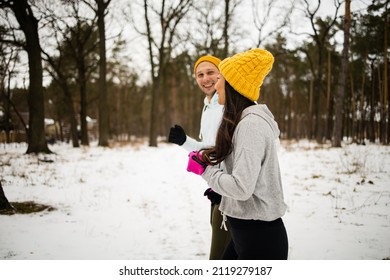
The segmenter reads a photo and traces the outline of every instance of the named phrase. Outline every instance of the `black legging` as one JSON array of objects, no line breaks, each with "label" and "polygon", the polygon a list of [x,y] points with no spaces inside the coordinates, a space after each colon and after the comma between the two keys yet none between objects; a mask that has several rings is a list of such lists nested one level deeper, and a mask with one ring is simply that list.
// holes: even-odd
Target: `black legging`
[{"label": "black legging", "polygon": [[245,220],[227,217],[231,227],[232,240],[226,249],[224,254],[223,259],[262,260],[286,260],[288,255],[288,242],[287,233],[281,218],[270,222],[255,220]]}]

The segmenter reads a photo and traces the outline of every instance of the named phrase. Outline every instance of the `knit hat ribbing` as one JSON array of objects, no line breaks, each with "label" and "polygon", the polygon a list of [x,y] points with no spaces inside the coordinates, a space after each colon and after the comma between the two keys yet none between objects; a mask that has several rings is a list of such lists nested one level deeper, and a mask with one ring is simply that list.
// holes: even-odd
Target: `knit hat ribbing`
[{"label": "knit hat ribbing", "polygon": [[260,88],[266,75],[271,71],[274,60],[273,55],[268,51],[260,49],[251,49],[251,50],[237,54],[231,57],[224,59],[219,65],[219,70],[229,84],[239,93],[252,101],[258,100],[260,93]]},{"label": "knit hat ribbing", "polygon": [[221,61],[219,58],[210,55],[207,55],[200,57],[196,62],[194,66],[194,73],[196,76],[196,70],[198,66],[201,62],[205,62],[205,61],[209,62],[213,64],[218,68],[218,66]]}]

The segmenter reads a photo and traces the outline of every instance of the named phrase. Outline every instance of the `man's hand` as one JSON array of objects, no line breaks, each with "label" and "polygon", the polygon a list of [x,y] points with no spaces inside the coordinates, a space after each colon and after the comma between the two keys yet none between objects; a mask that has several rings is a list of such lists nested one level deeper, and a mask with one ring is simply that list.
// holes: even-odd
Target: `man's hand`
[{"label": "man's hand", "polygon": [[183,128],[181,126],[177,125],[174,125],[176,126],[170,128],[170,130],[168,140],[169,142],[174,143],[181,146],[185,142],[187,137],[185,132]]}]

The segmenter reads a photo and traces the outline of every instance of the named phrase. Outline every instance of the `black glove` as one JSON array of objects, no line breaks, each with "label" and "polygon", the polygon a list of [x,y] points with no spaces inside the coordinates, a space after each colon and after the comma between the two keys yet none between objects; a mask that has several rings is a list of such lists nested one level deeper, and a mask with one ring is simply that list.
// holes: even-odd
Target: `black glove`
[{"label": "black glove", "polygon": [[204,192],[204,196],[208,196],[206,197],[211,201],[211,205],[220,204],[222,196],[219,194],[215,192],[210,188],[209,188]]},{"label": "black glove", "polygon": [[170,128],[170,130],[168,140],[169,142],[177,144],[181,146],[185,142],[187,137],[185,132],[183,128],[181,126],[177,125],[174,125],[176,126]]}]

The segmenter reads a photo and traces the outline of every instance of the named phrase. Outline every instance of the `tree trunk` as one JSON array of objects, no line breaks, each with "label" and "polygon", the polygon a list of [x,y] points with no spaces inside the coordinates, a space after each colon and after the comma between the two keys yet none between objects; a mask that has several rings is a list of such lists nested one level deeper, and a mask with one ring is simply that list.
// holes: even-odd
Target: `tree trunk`
[{"label": "tree trunk", "polygon": [[313,110],[314,110],[313,106],[314,100],[314,82],[312,78],[310,81],[310,85],[309,102],[309,113],[308,124],[309,130],[308,132],[310,141],[312,138],[313,140],[314,132],[314,127],[313,122],[314,114]]},{"label": "tree trunk", "polygon": [[317,87],[317,93],[313,96],[315,96],[315,104],[314,102],[316,118],[315,127],[315,135],[317,143],[321,143],[323,142],[324,132],[324,125],[322,117],[323,115],[324,109],[322,105],[323,103],[324,105],[324,100],[325,96],[322,84],[323,68],[323,45],[321,44],[318,48],[318,75],[316,79]]},{"label": "tree trunk", "polygon": [[147,32],[148,45],[149,57],[151,68],[152,90],[152,98],[151,113],[150,120],[149,143],[149,147],[157,147],[157,119],[158,109],[156,97],[159,95],[156,93],[157,89],[157,83],[158,79],[156,78],[155,69],[155,64],[153,60],[153,50],[152,43],[153,39],[152,37],[149,18],[148,9],[148,4],[146,0],[144,0],[144,13]]},{"label": "tree trunk", "polygon": [[385,7],[386,11],[385,9],[384,36],[384,60],[383,81],[383,97],[384,95],[382,107],[383,109],[382,118],[381,116],[383,127],[383,143],[385,144],[389,144],[390,142],[390,130],[389,132],[390,123],[386,124],[386,118],[388,122],[390,120],[388,119],[387,119],[389,107],[388,109],[388,40],[387,36],[388,28],[388,23],[387,19],[388,15],[387,5],[388,5],[386,2]]},{"label": "tree trunk", "polygon": [[331,50],[328,50],[328,75],[327,84],[326,111],[326,119],[325,134],[326,140],[329,140],[331,138],[330,135],[330,130],[331,118],[330,109],[331,89]]},{"label": "tree trunk", "polygon": [[11,80],[12,74],[13,73],[9,72],[8,81],[8,85],[7,92],[5,92],[5,88],[2,88],[4,96],[6,101],[5,110],[4,115],[5,113],[5,124],[6,138],[6,142],[9,143],[10,143],[10,132],[11,128],[10,119],[11,106],[10,102],[7,101],[10,100],[11,100],[11,88],[10,90],[11,84]]},{"label": "tree trunk", "polygon": [[229,9],[230,11],[230,0],[225,0],[225,18],[223,31],[224,47],[223,52],[223,56],[224,58],[228,56],[229,47],[228,28],[229,28],[230,16]]},{"label": "tree trunk", "polygon": [[365,71],[366,65],[365,61],[366,61],[367,56],[366,54],[363,58],[364,64],[363,62],[362,76],[361,91],[359,109],[360,115],[360,119],[358,127],[359,132],[358,141],[360,144],[364,144],[366,136],[365,131],[365,118],[366,118],[364,102],[365,102],[364,93],[365,93],[364,88],[365,90],[365,80],[366,76]]},{"label": "tree trunk", "polygon": [[1,182],[0,180],[0,211],[5,210],[10,210],[14,209],[10,203],[9,202],[4,193]]},{"label": "tree trunk", "polygon": [[[144,16],[146,27],[146,32],[143,34],[147,36],[150,67],[151,65],[152,91],[152,97],[151,120],[149,136],[149,146],[153,147],[157,147],[157,143],[159,114],[159,102],[161,91],[162,74],[166,71],[167,66],[170,62],[174,42],[173,41],[174,36],[179,23],[188,11],[192,4],[192,1],[186,0],[175,1],[174,5],[170,4],[167,8],[166,1],[162,1],[161,6],[157,9],[150,7],[151,4],[146,0],[143,1],[144,12]],[[159,17],[160,25],[160,29],[159,39],[153,37],[151,30],[148,9],[154,10]],[[156,49],[159,53],[153,54],[154,47],[153,46],[158,40],[159,42]],[[156,57],[158,61],[158,65],[155,64]]]},{"label": "tree trunk", "polygon": [[171,117],[172,113],[172,109],[171,107],[172,101],[170,97],[173,93],[175,91],[175,87],[176,87],[175,81],[174,80],[172,84],[170,80],[169,79],[170,74],[169,76],[170,71],[174,71],[170,65],[171,68],[166,68],[164,71],[163,75],[162,88],[168,90],[165,90],[165,94],[163,96],[164,111],[164,115],[163,132],[168,132],[172,124],[172,119]]},{"label": "tree trunk", "polygon": [[150,119],[151,117],[151,123],[149,139],[149,146],[152,147],[157,147],[157,140],[158,132],[157,134],[158,125],[159,105],[158,107],[159,101],[159,88],[158,83],[159,79],[154,79],[157,81],[153,82],[152,93],[152,101],[151,114]]},{"label": "tree trunk", "polygon": [[43,79],[43,72],[42,65],[41,50],[38,33],[38,21],[34,16],[31,8],[27,1],[28,0],[22,0],[18,1],[12,1],[10,5],[21,28],[25,35],[26,41],[26,49],[28,57],[29,73],[29,92],[28,97],[29,117],[28,140],[28,146],[27,153],[51,153],[47,145],[45,136],[44,117],[44,108],[43,87],[42,83]]},{"label": "tree trunk", "polygon": [[345,91],[346,77],[347,79],[348,63],[349,41],[351,15],[350,14],[350,4],[351,0],[346,0],[345,5],[345,15],[344,36],[344,40],[342,56],[342,62],[340,74],[335,99],[335,120],[334,124],[333,131],[332,147],[341,147],[341,143],[343,135],[342,132],[343,110],[344,99]]},{"label": "tree trunk", "polygon": [[70,92],[69,93],[69,89],[65,85],[64,91],[67,109],[68,116],[69,118],[72,142],[73,147],[76,148],[80,146],[79,143],[79,138],[77,129],[77,125],[76,114],[73,105],[73,99]]},{"label": "tree trunk", "polygon": [[357,100],[356,95],[354,89],[354,83],[352,75],[352,73],[350,73],[351,94],[352,104],[352,139],[353,143],[357,143],[358,139],[357,130],[357,123],[356,119],[357,109]]},{"label": "tree trunk", "polygon": [[87,96],[86,86],[87,82],[85,77],[86,73],[84,63],[84,57],[80,56],[82,61],[79,62],[79,74],[78,72],[79,78],[80,100],[80,115],[81,137],[81,144],[87,146],[89,146],[88,128],[87,125]]},{"label": "tree trunk", "polygon": [[105,16],[105,11],[110,1],[104,4],[104,0],[96,0],[98,8],[97,10],[98,14],[99,43],[99,52],[100,56],[99,65],[99,141],[98,146],[108,146],[109,132],[109,118],[108,113],[109,113],[107,100],[106,71],[106,47],[105,28],[105,24],[104,20]]},{"label": "tree trunk", "polygon": [[370,109],[370,117],[368,129],[370,142],[373,143],[375,142],[375,109],[375,59],[371,59],[371,74],[372,78],[371,85],[371,93],[369,101],[370,103],[369,107]]}]

